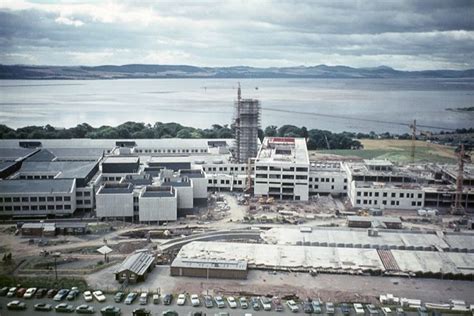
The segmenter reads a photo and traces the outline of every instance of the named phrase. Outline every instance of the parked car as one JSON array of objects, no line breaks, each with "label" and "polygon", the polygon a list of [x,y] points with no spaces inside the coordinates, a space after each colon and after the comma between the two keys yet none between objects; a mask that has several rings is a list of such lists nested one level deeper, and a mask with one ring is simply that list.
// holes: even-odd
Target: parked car
[{"label": "parked car", "polygon": [[4,296],[8,293],[9,289],[8,287],[4,287],[0,289],[0,296]]},{"label": "parked car", "polygon": [[153,294],[152,299],[153,304],[159,304],[159,294]]},{"label": "parked car", "polygon": [[98,290],[92,293],[95,299],[99,302],[105,302],[106,300],[106,298],[102,291]]},{"label": "parked car", "polygon": [[11,301],[6,305],[8,310],[22,310],[26,309],[26,304],[24,302],[17,300],[13,300],[15,301]]},{"label": "parked car", "polygon": [[16,293],[16,297],[21,298],[23,297],[27,290],[26,288],[22,288],[18,289]]},{"label": "parked car", "polygon": [[260,300],[262,306],[265,311],[270,311],[272,309],[271,300],[269,298],[265,297],[261,297]]},{"label": "parked car", "polygon": [[121,314],[121,309],[118,307],[110,305],[107,306],[101,309],[101,315],[104,316],[117,316]]},{"label": "parked car", "polygon": [[240,305],[242,309],[247,309],[249,305],[248,306],[248,302],[246,298],[247,297],[240,297],[239,300]]},{"label": "parked car", "polygon": [[287,305],[291,312],[295,313],[299,311],[299,307],[298,306],[294,300],[288,300],[287,303]]},{"label": "parked car", "polygon": [[114,300],[116,303],[120,303],[122,300],[124,296],[124,293],[122,292],[117,292],[114,296]]},{"label": "parked car", "polygon": [[204,312],[200,311],[194,311],[196,312],[191,312],[190,311],[189,316],[206,316],[206,314]]},{"label": "parked car", "polygon": [[85,291],[83,294],[84,300],[87,302],[89,302],[93,300],[92,292],[88,290],[89,291]]},{"label": "parked car", "polygon": [[151,311],[146,309],[147,308],[141,307],[139,308],[137,308],[132,311],[132,316],[151,316]]},{"label": "parked car", "polygon": [[37,288],[28,288],[24,294],[23,297],[29,299],[27,298],[32,298],[36,292],[37,290]]},{"label": "parked car", "polygon": [[9,288],[9,289],[6,296],[8,297],[12,297],[16,295],[17,287],[13,287]]},{"label": "parked car", "polygon": [[72,305],[65,303],[61,303],[55,306],[55,311],[57,312],[61,312],[70,313],[74,312],[74,307]]},{"label": "parked car", "polygon": [[229,296],[228,298],[227,296],[227,301],[230,308],[235,309],[233,308],[237,308],[237,303],[234,297],[233,296]]},{"label": "parked car", "polygon": [[35,297],[38,298],[42,298],[46,295],[47,291],[47,289],[43,288],[41,288],[37,290],[35,294]]},{"label": "parked car", "polygon": [[51,304],[43,303],[38,303],[34,305],[34,309],[37,311],[50,311],[52,310],[52,306]]},{"label": "parked car", "polygon": [[76,299],[76,298],[79,294],[80,292],[77,290],[76,289],[72,289],[68,294],[66,298],[66,299],[71,301],[72,300]]},{"label": "parked car", "polygon": [[403,308],[399,307],[396,309],[396,316],[405,316],[405,312]]},{"label": "parked car", "polygon": [[95,311],[94,307],[86,304],[83,304],[76,307],[76,313],[83,314],[94,314],[95,312]]},{"label": "parked car", "polygon": [[367,310],[370,316],[374,316],[379,315],[379,312],[375,306],[376,305],[371,304],[367,304],[369,305],[366,305]]},{"label": "parked car", "polygon": [[326,313],[329,314],[334,314],[335,312],[335,308],[333,303],[331,302],[326,302],[325,306],[326,310]]},{"label": "parked car", "polygon": [[173,295],[171,294],[165,294],[163,298],[163,304],[165,305],[169,305],[171,304],[173,299]]},{"label": "parked car", "polygon": [[322,313],[322,307],[321,303],[318,298],[317,300],[312,300],[312,303],[313,313],[320,314]]},{"label": "parked car", "polygon": [[356,315],[364,315],[365,313],[363,307],[363,305],[359,303],[354,303],[353,305]]},{"label": "parked car", "polygon": [[69,290],[67,289],[62,289],[58,291],[54,297],[53,300],[58,301],[60,301],[66,298],[69,292]]},{"label": "parked car", "polygon": [[225,307],[225,303],[222,297],[223,296],[216,296],[214,299],[216,303],[216,306],[219,308],[223,308]]},{"label": "parked car", "polygon": [[50,289],[49,291],[48,289],[46,296],[49,298],[53,298],[56,294],[59,291],[56,289]]},{"label": "parked car", "polygon": [[310,314],[313,313],[312,303],[309,299],[305,299],[307,300],[303,301],[302,306],[303,304],[303,309],[304,313]]},{"label": "parked car", "polygon": [[344,303],[342,304],[341,305],[341,310],[342,314],[347,316],[350,315],[351,309],[349,305],[345,303]]},{"label": "parked car", "polygon": [[252,297],[251,300],[251,304],[252,308],[256,311],[260,310],[260,306],[259,299],[256,297]]},{"label": "parked car", "polygon": [[201,303],[198,295],[196,294],[192,294],[190,298],[191,299],[191,303],[193,307],[197,307],[201,305]]},{"label": "parked car", "polygon": [[419,316],[427,316],[429,315],[428,312],[427,308],[425,306],[421,306],[419,307],[418,307],[417,311]]},{"label": "parked car", "polygon": [[207,295],[205,295],[204,298],[204,304],[206,308],[212,308],[213,306],[213,301],[211,296]]},{"label": "parked car", "polygon": [[146,305],[148,302],[148,294],[147,292],[143,292],[140,294],[139,303],[141,305]]},{"label": "parked car", "polygon": [[166,310],[168,311],[164,311],[162,314],[162,316],[178,316],[178,313],[176,311],[172,310]]},{"label": "parked car", "polygon": [[186,301],[186,295],[184,293],[180,293],[182,294],[179,294],[177,299],[176,304],[180,306],[185,305]]},{"label": "parked car", "polygon": [[273,297],[272,302],[275,307],[275,311],[280,312],[284,310],[283,306],[280,299],[277,297]]},{"label": "parked car", "polygon": [[391,316],[392,314],[392,310],[388,307],[382,307],[381,309],[384,316]]},{"label": "parked car", "polygon": [[135,300],[138,295],[138,294],[134,292],[130,292],[125,299],[124,303],[128,305],[132,304],[134,300]]}]

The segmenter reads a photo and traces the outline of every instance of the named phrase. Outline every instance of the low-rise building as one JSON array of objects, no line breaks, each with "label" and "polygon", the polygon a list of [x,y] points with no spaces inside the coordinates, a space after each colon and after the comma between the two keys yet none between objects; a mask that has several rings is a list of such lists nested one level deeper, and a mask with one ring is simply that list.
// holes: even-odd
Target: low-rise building
[{"label": "low-rise building", "polygon": [[173,187],[169,186],[148,186],[141,191],[139,198],[139,222],[158,222],[177,221],[178,199],[177,190]]},{"label": "low-rise building", "polygon": [[134,214],[134,198],[133,185],[129,183],[104,183],[98,190],[96,194],[96,216],[100,219],[104,218],[111,219],[122,219],[133,220]]},{"label": "low-rise building", "polygon": [[137,251],[126,258],[115,272],[115,279],[121,283],[134,284],[145,281],[148,274],[153,270],[155,263],[155,257],[150,253],[146,251]]},{"label": "low-rise building", "polygon": [[183,276],[207,278],[234,279],[246,279],[248,273],[247,262],[243,260],[234,261],[230,260],[210,260],[186,258],[177,258],[173,260],[170,269],[170,276]]}]

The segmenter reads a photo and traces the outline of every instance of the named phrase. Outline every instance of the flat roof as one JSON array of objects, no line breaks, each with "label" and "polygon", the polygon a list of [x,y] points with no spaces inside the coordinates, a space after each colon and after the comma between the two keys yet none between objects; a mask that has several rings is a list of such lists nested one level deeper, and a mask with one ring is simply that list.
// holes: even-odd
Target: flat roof
[{"label": "flat roof", "polygon": [[402,223],[401,219],[397,217],[377,216],[347,216],[347,220],[350,221],[361,221],[368,222],[377,221],[387,223],[385,222],[396,223]]},{"label": "flat roof", "polygon": [[201,268],[213,270],[215,269],[224,270],[234,270],[247,271],[247,262],[243,260],[239,261],[223,260],[213,260],[197,259],[193,259],[175,258],[170,267],[189,268]]},{"label": "flat roof", "polygon": [[97,192],[97,194],[129,194],[133,192],[133,185],[129,183],[107,183],[102,186],[101,186]]},{"label": "flat roof", "polygon": [[75,179],[46,179],[44,180],[0,180],[0,194],[11,193],[19,194],[38,193],[70,193],[74,185]]},{"label": "flat roof", "polygon": [[116,164],[131,163],[139,163],[139,156],[108,156],[104,158],[102,162],[104,164],[111,164],[118,163]]},{"label": "flat roof", "polygon": [[161,185],[164,186],[182,187],[189,187],[191,186],[191,182],[187,181],[168,181],[166,182],[162,182]]},{"label": "flat roof", "polygon": [[26,160],[22,165],[18,173],[21,174],[42,174],[47,173],[49,174],[56,173],[57,178],[84,178],[88,176],[93,169],[97,166],[98,162],[94,161],[93,162],[87,161],[32,161]]},{"label": "flat roof", "polygon": [[147,186],[145,190],[143,192],[141,196],[142,197],[173,197],[175,196],[175,192],[173,188],[168,186]]},{"label": "flat roof", "polygon": [[263,141],[257,156],[256,162],[265,163],[277,163],[286,164],[290,163],[297,164],[309,164],[309,159],[306,142],[305,138],[273,137],[265,137]]}]

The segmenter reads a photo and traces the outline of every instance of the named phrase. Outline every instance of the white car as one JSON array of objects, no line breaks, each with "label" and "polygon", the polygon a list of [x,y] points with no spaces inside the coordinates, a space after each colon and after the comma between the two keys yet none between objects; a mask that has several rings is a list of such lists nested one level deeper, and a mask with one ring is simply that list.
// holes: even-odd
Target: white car
[{"label": "white car", "polygon": [[35,293],[37,290],[37,288],[28,288],[23,297],[26,298],[32,298]]},{"label": "white car", "polygon": [[359,315],[364,315],[365,313],[364,309],[362,304],[358,303],[354,303],[353,306],[356,314]]},{"label": "white car", "polygon": [[230,308],[237,308],[237,303],[234,297],[230,296],[228,298],[227,296],[227,301]]},{"label": "white car", "polygon": [[93,300],[93,297],[91,291],[85,291],[83,294],[84,300],[87,302],[89,302]]},{"label": "white car", "polygon": [[177,301],[177,305],[181,306],[184,305],[185,305],[186,301],[186,295],[184,294],[179,294]]},{"label": "white car", "polygon": [[288,300],[287,303],[287,305],[291,311],[295,313],[299,311],[299,307],[298,306],[294,300]]},{"label": "white car", "polygon": [[201,305],[199,297],[197,294],[192,294],[191,296],[191,300],[192,306],[197,307]]},{"label": "white car", "polygon": [[98,290],[92,293],[95,299],[99,302],[105,302],[106,298],[102,291]]}]

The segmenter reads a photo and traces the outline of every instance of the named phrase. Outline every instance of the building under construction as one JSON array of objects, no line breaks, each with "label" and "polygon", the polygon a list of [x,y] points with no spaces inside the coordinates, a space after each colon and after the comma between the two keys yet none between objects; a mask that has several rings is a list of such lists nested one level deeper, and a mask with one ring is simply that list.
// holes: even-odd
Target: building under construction
[{"label": "building under construction", "polygon": [[235,103],[235,111],[234,124],[236,142],[235,140],[235,158],[240,163],[248,163],[249,158],[254,158],[257,156],[258,148],[258,131],[260,127],[260,123],[261,109],[259,100],[253,99],[241,99],[241,89],[239,83],[238,92],[238,97]]}]

